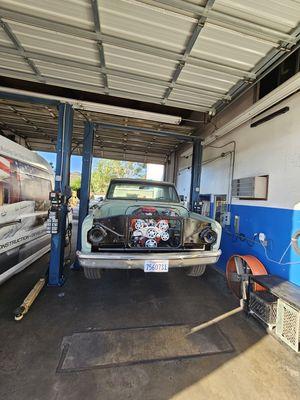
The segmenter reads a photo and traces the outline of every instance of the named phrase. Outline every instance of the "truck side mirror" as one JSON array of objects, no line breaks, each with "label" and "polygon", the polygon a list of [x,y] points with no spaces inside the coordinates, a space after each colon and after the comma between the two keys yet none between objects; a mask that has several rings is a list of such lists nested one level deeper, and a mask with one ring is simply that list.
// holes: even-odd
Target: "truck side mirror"
[{"label": "truck side mirror", "polygon": [[180,201],[180,202],[184,202],[185,200],[185,196],[183,195],[179,195]]}]

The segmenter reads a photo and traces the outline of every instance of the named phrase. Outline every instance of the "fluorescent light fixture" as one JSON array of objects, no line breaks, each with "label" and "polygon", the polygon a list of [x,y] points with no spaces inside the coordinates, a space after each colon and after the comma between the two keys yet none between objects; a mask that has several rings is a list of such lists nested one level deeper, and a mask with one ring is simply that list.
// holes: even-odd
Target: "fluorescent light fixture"
[{"label": "fluorescent light fixture", "polygon": [[27,96],[40,99],[51,100],[58,101],[62,103],[67,103],[73,105],[74,109],[107,114],[139,119],[146,120],[175,125],[179,125],[182,119],[178,116],[174,116],[170,115],[144,111],[121,107],[85,101],[81,101],[69,98],[45,94],[41,94],[29,91],[22,90],[9,88],[0,86],[0,91],[6,93]]},{"label": "fluorescent light fixture", "polygon": [[216,130],[212,134],[207,137],[203,143],[204,147],[224,136],[256,116],[272,106],[300,89],[300,71],[298,73],[258,101],[235,118],[220,128]]},{"label": "fluorescent light fixture", "polygon": [[121,107],[95,103],[91,102],[81,101],[74,100],[73,105],[74,109],[78,109],[87,111],[96,112],[115,115],[126,117],[134,118],[153,121],[170,124],[178,125],[181,121],[181,117],[151,112],[144,111]]}]

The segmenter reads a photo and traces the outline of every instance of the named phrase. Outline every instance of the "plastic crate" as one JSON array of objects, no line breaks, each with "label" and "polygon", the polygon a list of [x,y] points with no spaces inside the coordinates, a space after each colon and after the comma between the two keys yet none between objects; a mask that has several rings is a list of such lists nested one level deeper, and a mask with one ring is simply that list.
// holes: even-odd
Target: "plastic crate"
[{"label": "plastic crate", "polygon": [[277,309],[277,302],[278,298],[269,292],[265,291],[259,291],[257,292],[250,292],[249,308],[251,313],[257,317],[270,327],[274,327],[276,325]]},{"label": "plastic crate", "polygon": [[276,333],[279,338],[284,342],[290,346],[295,351],[299,352],[300,348],[300,311],[292,307],[287,303],[279,299],[278,302],[277,318],[276,325]]}]

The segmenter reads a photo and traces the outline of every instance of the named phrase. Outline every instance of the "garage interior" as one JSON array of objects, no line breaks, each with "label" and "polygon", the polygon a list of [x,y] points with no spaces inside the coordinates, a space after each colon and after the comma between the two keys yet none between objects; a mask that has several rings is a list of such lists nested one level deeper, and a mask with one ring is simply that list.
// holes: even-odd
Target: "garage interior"
[{"label": "garage interior", "polygon": [[[267,111],[299,92],[300,5],[297,1],[189,0],[72,0],[48,2],[0,0],[0,134],[32,150],[57,153],[56,173],[67,189],[69,179],[71,154],[83,156],[82,179],[83,183],[77,232],[88,211],[91,157],[159,164],[165,165],[165,179],[176,184],[182,171],[188,171],[189,185],[183,188],[191,210],[198,211],[199,194],[214,193],[201,189],[207,161],[226,153],[215,156],[213,146],[228,145],[220,139],[237,127],[265,116]],[[63,229],[51,238],[51,252],[5,283],[0,289],[1,342],[0,398],[11,399],[143,399],[232,399],[251,394],[251,398],[296,399],[300,390],[298,355],[269,335],[258,322],[240,311],[223,319],[213,327],[223,337],[211,342],[206,353],[165,360],[163,353],[153,362],[130,362],[102,367],[94,361],[90,367],[88,361],[97,357],[92,341],[89,348],[76,340],[76,334],[100,334],[105,331],[130,332],[135,329],[171,328],[171,333],[165,340],[173,350],[179,345],[175,332],[178,326],[197,326],[239,308],[239,303],[228,288],[221,268],[211,268],[202,279],[191,280],[176,269],[165,276],[147,275],[140,271],[108,271],[100,281],[87,281],[76,264],[75,250],[81,246],[74,227],[71,258],[74,268],[64,262]],[[18,325],[13,319],[13,313],[34,285],[48,271],[48,286],[43,290],[27,316]],[[264,96],[258,99],[259,83],[272,78],[271,74],[293,56],[297,57],[295,70]],[[65,355],[72,340],[86,350],[84,367],[65,367]],[[293,284],[299,284],[298,270],[288,277],[285,266],[272,271]],[[150,347],[145,339],[140,345],[140,351],[157,351]]]}]

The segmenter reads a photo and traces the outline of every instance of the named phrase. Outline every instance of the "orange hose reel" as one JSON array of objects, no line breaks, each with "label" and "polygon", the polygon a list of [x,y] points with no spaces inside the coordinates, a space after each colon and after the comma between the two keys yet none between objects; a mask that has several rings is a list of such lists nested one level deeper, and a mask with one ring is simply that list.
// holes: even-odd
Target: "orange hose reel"
[{"label": "orange hose reel", "polygon": [[[226,276],[229,287],[232,291],[238,298],[239,289],[237,283],[231,280],[231,274],[237,273],[236,265],[234,258],[238,257],[247,264],[247,266],[251,271],[251,275],[267,275],[268,273],[266,269],[262,263],[255,256],[249,255],[232,255],[229,259],[226,266]],[[253,287],[253,291],[262,291],[266,290],[264,287],[254,282]]]}]

